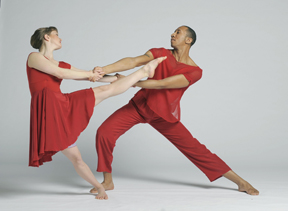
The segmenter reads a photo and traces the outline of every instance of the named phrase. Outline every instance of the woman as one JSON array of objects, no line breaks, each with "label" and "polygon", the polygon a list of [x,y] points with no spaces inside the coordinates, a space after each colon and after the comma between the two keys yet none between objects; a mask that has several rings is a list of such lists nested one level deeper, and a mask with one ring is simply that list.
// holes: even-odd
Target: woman
[{"label": "woman", "polygon": [[[84,162],[78,149],[75,143],[79,135],[86,127],[92,115],[94,106],[98,104],[106,98],[122,93],[142,78],[147,77],[153,77],[154,71],[158,64],[164,60],[164,57],[154,60],[137,71],[118,81],[116,76],[102,77],[104,73],[96,68],[90,71],[86,71],[78,69],[64,62],[59,62],[53,59],[53,51],[62,48],[61,40],[58,36],[58,31],[56,27],[38,28],[31,38],[31,46],[40,52],[33,52],[28,56],[27,67],[27,72],[31,97],[30,132],[30,143],[29,166],[38,167],[45,162],[51,161],[54,154],[60,151],[71,161],[77,173],[84,179],[95,187],[98,191],[97,199],[109,199],[103,187],[96,179],[90,169]],[[68,94],[61,93],[60,86],[62,79],[70,79],[111,82],[116,81],[112,84],[106,85],[79,91]]]}]

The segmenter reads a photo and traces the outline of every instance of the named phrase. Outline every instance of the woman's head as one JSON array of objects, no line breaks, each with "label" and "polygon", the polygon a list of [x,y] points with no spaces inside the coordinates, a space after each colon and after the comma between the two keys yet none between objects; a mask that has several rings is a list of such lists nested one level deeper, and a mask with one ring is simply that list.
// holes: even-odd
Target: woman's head
[{"label": "woman's head", "polygon": [[42,46],[44,42],[44,36],[47,35],[45,34],[50,35],[52,31],[54,31],[58,32],[57,28],[53,26],[49,26],[51,27],[45,27],[37,29],[31,37],[30,43],[33,48],[40,50],[40,49]]}]

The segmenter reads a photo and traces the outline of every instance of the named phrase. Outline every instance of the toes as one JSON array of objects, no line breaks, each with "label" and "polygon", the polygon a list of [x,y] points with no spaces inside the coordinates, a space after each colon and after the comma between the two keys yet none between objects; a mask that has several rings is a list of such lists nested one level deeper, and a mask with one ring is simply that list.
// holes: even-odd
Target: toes
[{"label": "toes", "polygon": [[98,196],[98,194],[95,198],[99,200],[108,200],[108,196],[107,195],[105,196]]},{"label": "toes", "polygon": [[161,57],[159,61],[159,63],[166,59],[167,57],[166,55],[165,57]]},{"label": "toes", "polygon": [[241,192],[245,192],[250,195],[259,195],[259,191],[257,189],[253,188],[242,188],[238,190]]},{"label": "toes", "polygon": [[250,189],[248,192],[248,194],[253,195],[259,195],[259,191],[255,189]]}]

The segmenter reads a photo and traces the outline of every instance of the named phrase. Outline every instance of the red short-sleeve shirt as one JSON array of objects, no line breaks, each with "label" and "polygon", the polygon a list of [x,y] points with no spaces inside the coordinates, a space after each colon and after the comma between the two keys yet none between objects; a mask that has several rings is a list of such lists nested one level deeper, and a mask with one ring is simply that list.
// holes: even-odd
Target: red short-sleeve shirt
[{"label": "red short-sleeve shirt", "polygon": [[155,75],[150,79],[156,80],[160,80],[172,76],[183,74],[189,82],[189,86],[183,88],[171,89],[146,89],[142,88],[139,92],[137,92],[134,98],[142,97],[146,98],[148,107],[164,119],[169,122],[176,122],[180,120],[180,100],[182,96],[188,87],[197,81],[202,77],[202,70],[197,66],[193,66],[187,65],[183,63],[178,62],[172,54],[170,50],[163,48],[154,48],[149,50],[153,54],[154,58],[162,57],[163,56],[167,56],[166,60],[159,64],[155,71]]}]

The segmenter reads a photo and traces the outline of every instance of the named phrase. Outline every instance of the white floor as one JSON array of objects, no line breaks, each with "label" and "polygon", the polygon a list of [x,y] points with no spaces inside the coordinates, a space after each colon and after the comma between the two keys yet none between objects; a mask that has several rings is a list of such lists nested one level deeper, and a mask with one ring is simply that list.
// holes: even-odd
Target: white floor
[{"label": "white floor", "polygon": [[[223,178],[211,183],[199,172],[195,172],[195,175],[186,175],[180,172],[174,172],[170,169],[155,173],[148,173],[139,172],[119,175],[115,175],[114,180],[115,185],[115,190],[107,192],[109,200],[105,201],[101,201],[94,199],[94,195],[87,193],[91,187],[76,174],[71,167],[67,167],[68,170],[47,168],[29,168],[25,166],[13,165],[8,167],[2,165],[0,177],[0,211],[7,211],[11,210],[32,211],[69,211],[79,210],[130,211],[192,211],[206,210],[209,211],[224,211],[228,210],[235,211],[280,211],[288,210],[288,193],[287,170],[283,169],[277,171],[266,168],[267,169],[241,170],[241,175],[245,175],[254,186],[260,190],[260,196],[250,196],[246,194],[238,192],[235,185]],[[97,173],[97,179],[102,180],[101,174]]]}]

